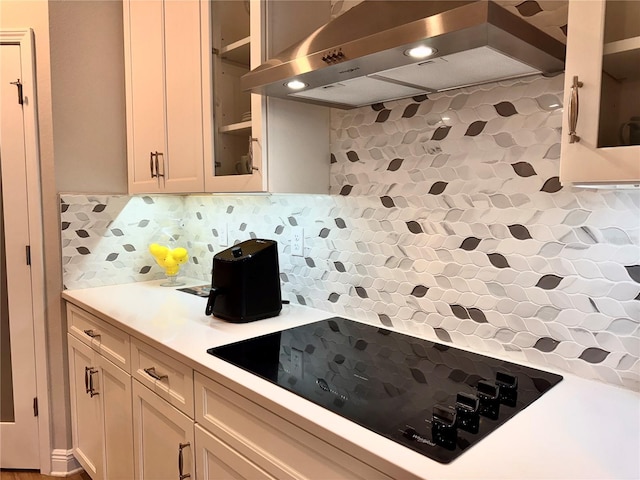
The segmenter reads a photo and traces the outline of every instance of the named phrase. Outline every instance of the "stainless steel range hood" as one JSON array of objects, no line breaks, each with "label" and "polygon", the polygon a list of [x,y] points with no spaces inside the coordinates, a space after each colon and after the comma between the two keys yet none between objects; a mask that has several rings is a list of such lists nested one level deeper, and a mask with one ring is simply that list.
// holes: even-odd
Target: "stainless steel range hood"
[{"label": "stainless steel range hood", "polygon": [[[365,0],[317,30],[305,39],[277,55],[242,77],[241,88],[255,93],[340,108],[352,108],[422,94],[540,73],[552,73],[564,70],[565,45],[492,1],[400,1]],[[430,46],[436,53],[425,59],[414,59],[406,53],[417,46]],[[305,87],[293,91],[285,85],[293,80],[299,80]]]}]

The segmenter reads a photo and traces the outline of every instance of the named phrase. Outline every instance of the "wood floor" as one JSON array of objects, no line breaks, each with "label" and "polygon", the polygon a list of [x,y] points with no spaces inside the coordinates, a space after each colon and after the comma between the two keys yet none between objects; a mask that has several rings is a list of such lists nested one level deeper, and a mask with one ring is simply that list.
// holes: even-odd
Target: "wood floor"
[{"label": "wood floor", "polygon": [[[43,475],[36,471],[18,470],[0,470],[0,480],[39,480],[54,479],[59,480],[60,477],[54,477]],[[76,474],[70,477],[65,477],[69,480],[91,480],[89,476],[85,472],[81,472],[83,473]]]}]

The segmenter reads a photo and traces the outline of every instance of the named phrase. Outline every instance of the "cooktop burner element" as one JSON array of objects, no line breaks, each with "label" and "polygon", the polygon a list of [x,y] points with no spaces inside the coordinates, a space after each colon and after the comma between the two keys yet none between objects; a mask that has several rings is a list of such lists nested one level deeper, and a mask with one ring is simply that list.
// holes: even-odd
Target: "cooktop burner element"
[{"label": "cooktop burner element", "polygon": [[561,380],[561,376],[466,351],[338,317],[329,319],[220,347],[208,349],[209,353],[276,384],[369,429],[442,463],[450,462],[536,400]]}]

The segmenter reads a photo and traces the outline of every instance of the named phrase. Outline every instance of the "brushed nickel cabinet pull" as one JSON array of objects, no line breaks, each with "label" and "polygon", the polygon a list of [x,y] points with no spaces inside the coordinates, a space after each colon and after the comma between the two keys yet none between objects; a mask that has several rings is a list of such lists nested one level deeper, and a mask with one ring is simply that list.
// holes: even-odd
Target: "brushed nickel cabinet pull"
[{"label": "brushed nickel cabinet pull", "polygon": [[179,446],[178,458],[179,476],[179,480],[183,480],[192,476],[188,473],[183,473],[184,468],[183,449],[191,445],[188,441],[187,443],[180,443]]},{"label": "brushed nickel cabinet pull", "polygon": [[156,153],[152,152],[150,152],[150,170],[151,178],[155,178],[157,176],[154,172],[154,159],[156,155]]},{"label": "brushed nickel cabinet pull", "polygon": [[[165,167],[163,153],[161,152],[155,152],[155,162],[156,176],[159,177],[163,177],[164,179],[165,175],[164,173]],[[159,164],[159,160],[160,156],[162,159],[162,173],[160,173]]]},{"label": "brushed nickel cabinet pull", "polygon": [[155,367],[149,367],[143,369],[147,374],[156,380],[168,379],[168,375],[164,374],[158,374],[155,369]]},{"label": "brushed nickel cabinet pull", "polygon": [[97,332],[96,332],[92,329],[86,329],[82,331],[88,336],[92,338],[97,338],[101,337],[101,334]]},{"label": "brushed nickel cabinet pull", "polygon": [[569,143],[575,143],[580,141],[580,137],[576,133],[577,122],[579,113],[579,94],[578,89],[582,87],[583,83],[578,80],[578,76],[573,76],[573,83],[571,87],[571,93],[569,105],[569,134],[570,138]]},{"label": "brushed nickel cabinet pull", "polygon": [[93,375],[99,371],[91,367],[85,367],[85,386],[86,392],[92,397],[99,395],[99,392],[96,392],[94,387],[93,380]]}]

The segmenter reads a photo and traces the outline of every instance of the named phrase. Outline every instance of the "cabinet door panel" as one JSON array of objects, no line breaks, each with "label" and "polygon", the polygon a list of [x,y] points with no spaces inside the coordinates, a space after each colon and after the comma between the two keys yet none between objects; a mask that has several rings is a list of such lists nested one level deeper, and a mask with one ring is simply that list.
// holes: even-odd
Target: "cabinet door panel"
[{"label": "cabinet door panel", "polygon": [[179,464],[180,450],[182,445],[182,457],[183,473],[195,476],[193,421],[135,380],[133,386],[134,446],[135,468],[135,478],[142,480],[174,480],[179,477]]},{"label": "cabinet door panel", "polygon": [[100,395],[102,399],[105,451],[105,478],[112,480],[128,480],[133,478],[134,465],[133,452],[133,432],[131,376],[104,358],[99,356],[101,385]]},{"label": "cabinet door panel", "polygon": [[[603,146],[617,143],[621,126],[637,108],[640,89],[640,81],[637,77],[623,82],[603,73],[603,54],[605,50],[605,10],[616,3],[626,8],[632,8],[637,2],[607,2],[600,0],[585,2],[573,1],[569,3],[569,30],[568,34],[565,76],[562,154],[560,169],[560,181],[564,184],[597,184],[601,182],[622,183],[629,182],[640,183],[640,145],[616,146]],[[583,86],[577,89],[579,107],[575,133],[580,137],[579,141],[570,142],[570,108],[574,75]],[[616,13],[617,19],[636,18],[630,9],[626,14],[622,12]],[[607,127],[613,127],[613,142],[607,137]],[[628,39],[640,45],[640,37]],[[632,112],[623,113],[630,107]]]},{"label": "cabinet door panel", "polygon": [[167,149],[165,161],[164,181],[166,189],[170,191],[202,191],[204,187],[203,164],[203,108],[200,25],[200,2],[195,0],[176,2],[165,2],[165,58],[167,125]]},{"label": "cabinet door panel", "polygon": [[151,178],[150,153],[158,151],[166,155],[165,146],[164,76],[163,27],[163,3],[155,0],[147,1],[137,0],[124,3],[125,21],[125,37],[127,85],[128,162],[129,184],[130,193],[155,192],[160,191],[160,184],[157,178]]},{"label": "cabinet door panel", "polygon": [[223,480],[244,479],[249,478],[258,480],[275,478],[270,475],[241,455],[236,451],[219,439],[196,424],[195,429],[196,446],[197,450],[196,463],[197,476],[198,480]]},{"label": "cabinet door panel", "polygon": [[[73,453],[78,461],[93,480],[102,479],[102,435],[100,405],[99,395],[92,397],[87,391],[86,374],[86,368],[93,368],[97,372],[97,365],[94,359],[96,355],[92,349],[72,336],[68,334],[69,368],[70,395],[71,397]],[[94,388],[99,388],[97,373],[93,373]]]}]

